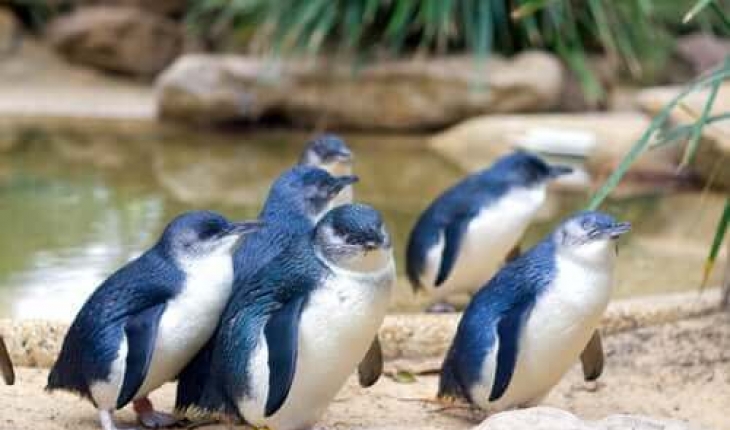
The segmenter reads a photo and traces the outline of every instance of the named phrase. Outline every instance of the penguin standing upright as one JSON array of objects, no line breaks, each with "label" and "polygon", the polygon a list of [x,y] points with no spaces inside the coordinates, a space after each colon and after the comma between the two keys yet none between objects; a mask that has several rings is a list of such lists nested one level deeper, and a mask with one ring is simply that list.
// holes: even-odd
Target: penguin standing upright
[{"label": "penguin standing upright", "polygon": [[499,159],[488,169],[472,174],[441,194],[420,216],[410,236],[406,253],[406,272],[415,291],[424,290],[434,297],[440,299],[457,292],[473,292],[485,284],[498,269],[509,253],[518,243],[524,232],[546,199],[546,189],[549,182],[572,171],[570,167],[549,165],[539,158],[526,152],[517,151]]},{"label": "penguin standing upright", "polygon": [[64,340],[61,352],[49,375],[47,390],[66,390],[88,398],[98,409],[103,430],[115,430],[112,413],[132,401],[141,423],[149,428],[175,424],[172,416],[154,411],[146,395],[163,384],[174,379],[183,367],[198,351],[213,333],[231,291],[233,276],[232,253],[241,237],[259,228],[260,222],[234,223],[215,213],[200,211],[186,213],[176,218],[168,225],[155,245],[139,257],[123,267],[101,284],[79,311]]},{"label": "penguin standing upright", "polygon": [[[291,242],[311,231],[316,223],[333,205],[334,198],[345,188],[356,182],[358,177],[352,176],[336,177],[317,167],[299,165],[289,169],[280,175],[272,185],[259,217],[265,223],[260,230],[250,235],[234,254],[234,282],[231,302],[240,294],[248,294],[247,289],[250,284],[249,279],[287,248]],[[177,392],[176,409],[185,410],[198,403],[200,394],[211,372],[212,339],[180,373]]]},{"label": "penguin standing upright", "polygon": [[[299,161],[299,165],[307,165],[322,168],[334,176],[345,176],[353,174],[353,165],[354,157],[352,152],[343,139],[336,135],[332,134],[322,134],[315,137],[306,144]],[[353,202],[353,190],[351,186],[347,186],[334,198],[333,205],[335,206]]]},{"label": "penguin standing upright", "polygon": [[584,212],[567,219],[550,235],[529,251],[506,265],[477,293],[464,313],[442,368],[438,395],[442,398],[460,398],[490,412],[538,404],[578,358],[591,340],[609,300],[612,288],[616,258],[616,239],[630,230],[630,224],[618,222],[611,216],[598,212]]},{"label": "penguin standing upright", "polygon": [[[222,412],[242,417],[248,424],[279,430],[300,430],[315,424],[358,364],[366,360],[368,369],[382,369],[382,356],[372,353],[371,343],[385,316],[395,275],[395,270],[390,239],[379,213],[366,205],[342,205],[328,212],[309,235],[301,237],[263,269],[249,279],[248,294],[234,296],[223,317],[215,342],[211,368],[213,372],[204,389],[202,399],[196,406],[208,411]],[[363,385],[372,385],[380,375],[376,370],[359,379]]]}]

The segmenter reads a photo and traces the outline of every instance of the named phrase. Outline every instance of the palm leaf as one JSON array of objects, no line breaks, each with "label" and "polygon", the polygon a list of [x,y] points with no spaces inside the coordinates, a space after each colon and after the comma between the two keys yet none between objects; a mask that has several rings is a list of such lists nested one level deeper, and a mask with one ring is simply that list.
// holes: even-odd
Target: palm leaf
[{"label": "palm leaf", "polygon": [[713,241],[708,257],[705,263],[703,278],[701,284],[701,288],[705,287],[713,268],[718,255],[730,222],[730,197],[728,197],[725,202],[724,210],[716,229]]}]

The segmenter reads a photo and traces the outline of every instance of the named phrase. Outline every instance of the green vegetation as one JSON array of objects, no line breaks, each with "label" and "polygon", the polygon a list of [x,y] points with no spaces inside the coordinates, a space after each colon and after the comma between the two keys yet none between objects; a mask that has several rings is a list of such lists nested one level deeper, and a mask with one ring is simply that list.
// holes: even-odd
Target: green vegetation
[{"label": "green vegetation", "polygon": [[360,60],[390,56],[453,52],[466,52],[484,58],[493,52],[511,54],[530,48],[546,49],[557,53],[581,78],[589,96],[600,97],[602,88],[588,66],[588,54],[599,52],[616,59],[631,76],[637,79],[650,79],[663,69],[669,56],[673,35],[698,29],[721,34],[730,34],[720,10],[730,8],[729,0],[701,1],[693,8],[694,0],[327,0],[202,0],[192,2],[187,19],[189,24],[213,44],[271,54],[303,53],[309,55],[316,54],[324,48]]},{"label": "green vegetation", "polygon": [[[692,162],[699,146],[702,132],[705,126],[714,122],[730,119],[730,112],[725,112],[714,116],[710,116],[721,84],[730,77],[730,57],[708,74],[687,85],[679,94],[662,109],[622,161],[618,167],[597,192],[589,204],[589,208],[596,209],[617,185],[636,159],[646,151],[667,144],[689,139],[683,159],[681,167],[685,167]],[[702,111],[692,124],[669,127],[669,117],[674,108],[683,108],[682,101],[690,94],[703,89],[708,93]],[[705,266],[701,289],[705,286],[724,240],[730,221],[730,195],[726,199],[725,208],[718,223]],[[730,20],[719,6],[720,3],[712,0],[699,0],[685,16],[685,20],[690,20],[704,9],[710,9],[719,17],[726,29],[730,31]],[[730,285],[725,285],[724,305],[730,305]]]}]

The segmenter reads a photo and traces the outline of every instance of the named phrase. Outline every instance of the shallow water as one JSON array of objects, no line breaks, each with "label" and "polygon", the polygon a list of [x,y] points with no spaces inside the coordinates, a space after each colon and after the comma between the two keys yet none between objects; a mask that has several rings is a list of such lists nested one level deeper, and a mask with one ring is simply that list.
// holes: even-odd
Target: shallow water
[{"label": "shallow water", "polygon": [[[70,319],[91,291],[108,275],[153,242],[165,223],[181,211],[197,208],[210,208],[235,218],[255,216],[272,180],[280,171],[295,162],[307,134],[271,131],[254,133],[243,131],[209,133],[144,127],[114,128],[96,124],[79,131],[78,127],[28,127],[0,128],[0,317]],[[695,288],[722,201],[720,195],[674,194],[650,196],[611,202],[605,208],[635,223],[635,230],[622,246],[616,297]],[[356,154],[356,172],[362,179],[356,187],[356,197],[383,211],[396,244],[399,263],[406,237],[416,217],[436,194],[462,176],[462,172],[425,148],[422,137],[356,135],[347,137]],[[554,225],[558,218],[584,204],[588,194],[553,194],[546,210],[527,234],[526,243],[533,243]],[[413,310],[422,307],[422,300],[413,299],[405,282],[400,282],[393,310]]]}]

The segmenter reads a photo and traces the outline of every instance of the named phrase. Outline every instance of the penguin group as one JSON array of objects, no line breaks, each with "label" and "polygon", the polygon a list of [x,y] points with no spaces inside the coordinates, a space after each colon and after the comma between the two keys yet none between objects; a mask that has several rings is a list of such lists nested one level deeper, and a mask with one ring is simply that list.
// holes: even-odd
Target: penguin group
[{"label": "penguin group", "polygon": [[[154,246],[107,278],[86,301],[72,323],[48,379],[47,390],[66,390],[87,399],[97,408],[102,430],[116,430],[113,413],[131,403],[141,425],[149,429],[176,425],[181,417],[209,416],[270,430],[299,430],[313,428],[353,372],[364,388],[375,384],[383,372],[383,355],[377,334],[386,314],[396,275],[392,240],[382,214],[371,206],[354,202],[353,153],[339,136],[324,133],[308,143],[298,163],[281,174],[272,185],[256,220],[233,221],[211,211],[191,211],[171,220]],[[601,212],[579,212],[560,223],[554,231],[523,255],[512,251],[546,199],[548,183],[571,172],[570,168],[549,164],[537,156],[519,150],[502,157],[486,170],[470,175],[437,197],[418,219],[407,243],[406,274],[414,289],[431,295],[437,301],[457,292],[476,292],[464,313],[442,367],[437,397],[443,401],[463,401],[490,412],[538,403],[580,356],[587,380],[601,374],[603,357],[596,329],[609,300],[616,257],[615,240],[629,230],[629,225]],[[156,411],[147,395],[169,381],[177,381],[176,415]],[[10,384],[12,368],[0,341],[0,370]]]}]

